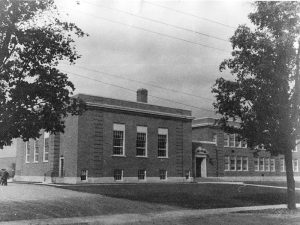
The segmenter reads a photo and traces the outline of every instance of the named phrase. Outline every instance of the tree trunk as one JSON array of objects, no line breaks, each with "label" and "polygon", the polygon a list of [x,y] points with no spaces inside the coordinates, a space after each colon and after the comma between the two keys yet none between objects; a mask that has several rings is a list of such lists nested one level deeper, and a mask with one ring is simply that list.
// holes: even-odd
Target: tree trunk
[{"label": "tree trunk", "polygon": [[287,205],[288,209],[293,210],[291,209],[296,209],[295,194],[295,183],[294,179],[293,170],[292,153],[290,149],[285,151],[285,158],[286,170],[287,188]]}]

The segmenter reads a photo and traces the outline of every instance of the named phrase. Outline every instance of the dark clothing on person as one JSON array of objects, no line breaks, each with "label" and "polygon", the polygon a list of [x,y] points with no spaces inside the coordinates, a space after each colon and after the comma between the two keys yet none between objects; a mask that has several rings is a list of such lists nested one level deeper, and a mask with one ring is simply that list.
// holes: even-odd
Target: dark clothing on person
[{"label": "dark clothing on person", "polygon": [[2,172],[1,183],[1,185],[3,185],[7,186],[7,180],[9,176],[9,174],[6,170]]}]

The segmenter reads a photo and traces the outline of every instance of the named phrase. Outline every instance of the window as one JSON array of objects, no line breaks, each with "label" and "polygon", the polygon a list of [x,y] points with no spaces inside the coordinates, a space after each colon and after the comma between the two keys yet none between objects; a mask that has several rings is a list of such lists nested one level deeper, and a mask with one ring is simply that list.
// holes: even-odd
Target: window
[{"label": "window", "polygon": [[285,161],[282,157],[280,160],[280,170],[281,172],[285,172]]},{"label": "window", "polygon": [[123,170],[119,169],[115,169],[114,172],[114,180],[117,181],[122,181],[123,179]]},{"label": "window", "polygon": [[243,148],[247,148],[247,139],[246,141],[245,139],[241,141],[241,147]]},{"label": "window", "polygon": [[229,134],[229,146],[231,147],[235,147],[235,134]]},{"label": "window", "polygon": [[30,163],[30,143],[28,140],[25,144],[25,161],[26,163]]},{"label": "window", "polygon": [[46,132],[44,132],[44,151],[43,160],[44,162],[48,162],[49,158],[49,145],[50,133]]},{"label": "window", "polygon": [[298,172],[298,160],[296,159],[297,160],[293,160],[293,170],[294,172]]},{"label": "window", "polygon": [[248,157],[242,157],[242,170],[244,171],[248,171]]},{"label": "window", "polygon": [[264,171],[264,158],[259,158],[259,171]]},{"label": "window", "polygon": [[224,134],[224,145],[225,147],[229,147],[229,135],[228,134]]},{"label": "window", "polygon": [[162,169],[163,170],[159,170],[160,181],[161,180],[166,180],[167,178],[167,171]]},{"label": "window", "polygon": [[125,125],[123,124],[113,124],[113,155],[119,155],[124,156],[125,154]]},{"label": "window", "polygon": [[242,157],[237,157],[236,162],[236,170],[238,171],[242,171]]},{"label": "window", "polygon": [[265,161],[265,171],[270,171],[270,158],[266,158]]},{"label": "window", "polygon": [[224,169],[225,171],[229,171],[230,169],[230,157],[229,156],[225,156],[224,161],[225,159],[224,163],[225,167]]},{"label": "window", "polygon": [[258,158],[254,158],[254,169],[255,171],[259,171],[259,159]]},{"label": "window", "polygon": [[270,168],[271,172],[275,172],[275,159],[270,159]]},{"label": "window", "polygon": [[213,142],[217,144],[217,134],[213,134],[212,141]]},{"label": "window", "polygon": [[292,151],[294,152],[298,152],[300,148],[300,139],[297,139],[296,141],[296,145],[294,150]]},{"label": "window", "polygon": [[140,170],[138,170],[138,180],[145,180],[146,178],[146,170],[142,169]]},{"label": "window", "polygon": [[160,128],[158,130],[158,157],[168,157],[168,129],[164,129]]},{"label": "window", "polygon": [[185,176],[186,180],[189,180],[191,176],[191,171],[189,170],[185,170]]},{"label": "window", "polygon": [[240,148],[241,148],[241,137],[239,135],[235,134],[235,147]]},{"label": "window", "polygon": [[235,157],[231,157],[230,160],[230,169],[231,171],[235,171],[236,169],[236,158]]},{"label": "window", "polygon": [[39,160],[39,144],[38,140],[35,140],[34,143],[34,162],[38,162]]},{"label": "window", "polygon": [[136,156],[147,156],[147,127],[142,127],[138,126],[137,128],[137,132],[136,147]]}]

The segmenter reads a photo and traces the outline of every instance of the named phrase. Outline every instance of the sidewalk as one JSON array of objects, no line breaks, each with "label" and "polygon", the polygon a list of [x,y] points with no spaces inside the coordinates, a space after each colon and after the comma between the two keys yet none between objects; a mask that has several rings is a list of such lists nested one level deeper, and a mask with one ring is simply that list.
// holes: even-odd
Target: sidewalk
[{"label": "sidewalk", "polygon": [[[274,209],[281,209],[286,208],[286,205],[267,205],[263,206],[242,207],[228,208],[209,209],[201,210],[185,210],[171,211],[160,213],[133,214],[118,214],[99,216],[80,217],[64,218],[25,220],[2,222],[0,224],[7,225],[5,224],[14,225],[23,225],[27,224],[34,225],[59,224],[105,224],[109,225],[116,224],[128,224],[139,223],[137,224],[163,219],[175,219],[188,217],[195,216],[199,216],[219,214],[224,214],[238,212],[255,210]],[[300,204],[297,204],[297,207],[300,207]]]}]

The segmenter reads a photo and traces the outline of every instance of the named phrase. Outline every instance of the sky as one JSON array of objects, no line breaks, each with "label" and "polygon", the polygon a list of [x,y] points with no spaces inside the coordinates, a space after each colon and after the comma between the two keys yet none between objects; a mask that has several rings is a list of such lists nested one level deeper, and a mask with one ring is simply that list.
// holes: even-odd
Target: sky
[{"label": "sky", "polygon": [[65,20],[74,22],[87,33],[88,37],[76,39],[76,46],[78,51],[82,56],[75,65],[71,66],[61,63],[60,68],[69,75],[70,80],[75,84],[75,94],[82,93],[132,101],[136,101],[136,90],[140,88],[148,89],[148,103],[165,106],[192,110],[192,115],[197,118],[206,117],[216,117],[212,104],[214,100],[211,90],[216,79],[222,77],[233,79],[229,72],[219,72],[219,65],[225,59],[230,57],[231,49],[230,38],[239,24],[250,24],[247,16],[253,9],[250,2],[242,1],[191,1],[177,0],[169,1],[135,0],[57,0],[58,9]]}]

